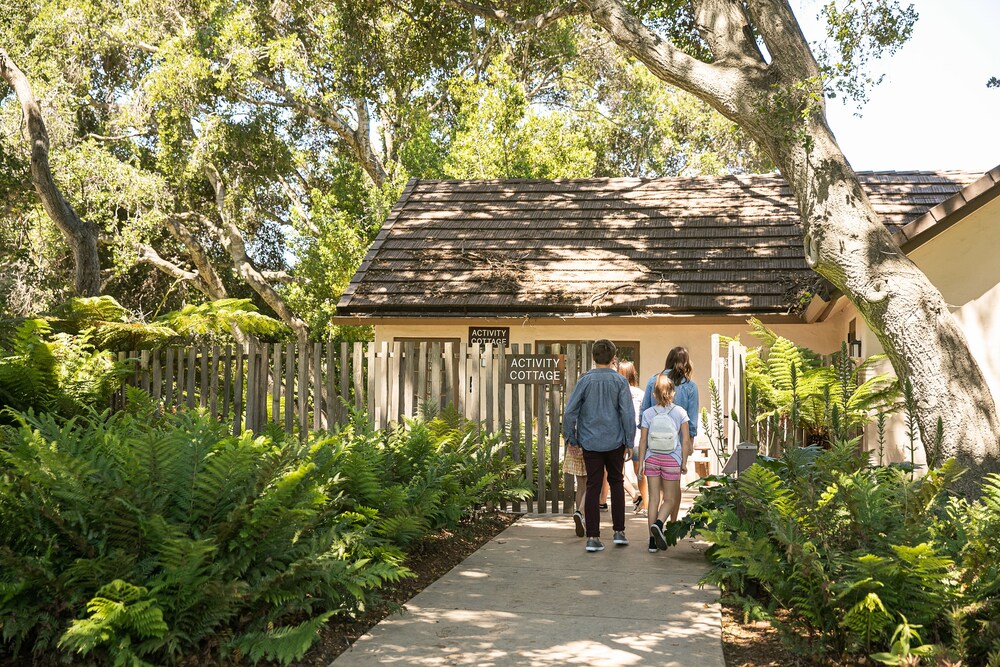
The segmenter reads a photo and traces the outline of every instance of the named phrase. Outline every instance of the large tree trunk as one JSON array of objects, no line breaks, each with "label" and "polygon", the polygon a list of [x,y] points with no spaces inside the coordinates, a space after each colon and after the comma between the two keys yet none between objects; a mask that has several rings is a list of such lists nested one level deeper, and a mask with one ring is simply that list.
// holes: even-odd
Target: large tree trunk
[{"label": "large tree trunk", "polygon": [[[922,441],[933,444],[939,419],[945,435],[942,451],[928,453],[955,457],[973,469],[966,488],[985,472],[1000,470],[1000,426],[993,397],[961,331],[938,290],[894,242],[874,210],[826,122],[819,68],[786,0],[747,0],[745,14],[741,4],[724,0],[693,0],[697,27],[716,58],[712,64],[689,57],[646,27],[617,0],[578,0],[621,47],[643,62],[656,76],[703,99],[754,137],[791,184],[803,222],[804,248],[807,262],[849,298],[880,339],[899,377],[912,384]],[[752,38],[759,33],[771,57],[766,61]]]},{"label": "large tree trunk", "polygon": [[0,49],[0,76],[13,88],[22,108],[26,123],[26,133],[31,145],[30,167],[34,186],[45,211],[60,230],[73,255],[76,274],[75,281],[76,292],[82,296],[95,296],[101,293],[100,265],[98,251],[98,241],[99,231],[96,225],[81,220],[54,182],[49,163],[49,139],[39,105],[34,96],[29,82],[4,49]]},{"label": "large tree trunk", "polygon": [[939,419],[945,436],[940,451],[926,451],[928,460],[952,457],[981,473],[998,470],[998,447],[1000,432],[994,400],[983,375],[971,353],[964,334],[940,293],[921,270],[900,250],[872,208],[865,193],[821,117],[808,128],[813,147],[809,155],[802,150],[774,156],[797,196],[802,217],[806,258],[810,265],[850,299],[879,339],[900,378],[911,383],[922,440],[929,449],[933,448]]}]

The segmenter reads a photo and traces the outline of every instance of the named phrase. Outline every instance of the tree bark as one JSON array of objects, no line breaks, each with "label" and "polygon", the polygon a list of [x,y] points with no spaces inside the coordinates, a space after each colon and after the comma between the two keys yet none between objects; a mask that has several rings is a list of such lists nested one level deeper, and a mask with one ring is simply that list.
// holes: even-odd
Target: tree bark
[{"label": "tree bark", "polygon": [[212,186],[216,199],[216,205],[222,226],[215,229],[221,242],[229,254],[236,271],[294,332],[300,341],[304,341],[308,338],[309,330],[307,324],[287,305],[282,297],[271,286],[264,274],[255,265],[247,253],[242,233],[231,219],[226,210],[225,197],[225,184],[219,172],[213,165],[209,164],[203,169]]},{"label": "tree bark", "polygon": [[[735,4],[726,0],[694,0],[697,27],[716,58],[709,64],[690,57],[648,29],[617,0],[580,0],[593,19],[626,51],[640,60],[658,77],[701,98],[749,132],[778,167],[793,190],[802,219],[804,252],[808,264],[847,296],[877,335],[898,376],[912,385],[923,443],[933,443],[939,419],[946,435],[941,451],[927,454],[954,458],[973,469],[964,486],[969,492],[983,473],[1000,470],[1000,427],[993,396],[961,330],[937,288],[896,245],[871,204],[827,124],[818,66],[786,0],[747,0],[747,14],[734,10]],[[752,24],[767,46],[770,63],[747,40]]]},{"label": "tree bark", "polygon": [[14,90],[21,105],[26,124],[26,134],[31,146],[30,168],[35,189],[46,213],[59,229],[70,248],[74,258],[75,274],[75,291],[82,296],[97,296],[101,291],[100,262],[98,252],[99,230],[96,225],[83,221],[64,197],[54,181],[49,162],[49,139],[39,105],[33,94],[29,81],[4,49],[0,48],[0,75]]}]

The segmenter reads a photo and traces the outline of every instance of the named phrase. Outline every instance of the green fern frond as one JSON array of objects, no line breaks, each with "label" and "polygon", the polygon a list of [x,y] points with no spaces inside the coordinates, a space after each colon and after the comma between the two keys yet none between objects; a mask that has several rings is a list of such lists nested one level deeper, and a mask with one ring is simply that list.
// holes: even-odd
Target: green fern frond
[{"label": "green fern frond", "polygon": [[300,659],[312,645],[317,637],[318,629],[332,617],[333,612],[326,612],[295,626],[284,626],[241,635],[232,642],[232,647],[239,656],[244,656],[255,664],[264,659],[276,661],[286,665]]}]

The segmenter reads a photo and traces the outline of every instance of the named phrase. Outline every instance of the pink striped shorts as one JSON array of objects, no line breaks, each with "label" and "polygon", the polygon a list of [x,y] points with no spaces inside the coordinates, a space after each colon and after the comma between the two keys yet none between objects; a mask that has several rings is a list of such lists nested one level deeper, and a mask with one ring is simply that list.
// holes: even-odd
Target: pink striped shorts
[{"label": "pink striped shorts", "polygon": [[680,462],[673,454],[660,454],[652,453],[645,459],[644,474],[648,477],[659,477],[668,481],[677,481],[681,479]]}]

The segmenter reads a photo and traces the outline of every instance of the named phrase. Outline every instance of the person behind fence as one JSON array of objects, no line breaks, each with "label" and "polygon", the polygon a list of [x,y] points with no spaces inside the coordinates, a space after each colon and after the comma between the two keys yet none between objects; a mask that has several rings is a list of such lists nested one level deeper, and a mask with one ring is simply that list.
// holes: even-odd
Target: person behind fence
[{"label": "person behind fence", "polygon": [[568,447],[581,447],[587,473],[587,485],[584,516],[587,541],[585,549],[589,552],[603,551],[604,546],[600,539],[600,512],[598,508],[602,483],[606,471],[610,488],[613,542],[621,547],[629,544],[625,534],[625,507],[623,481],[623,466],[625,456],[633,446],[635,415],[628,383],[611,365],[617,351],[614,343],[606,339],[599,339],[593,344],[592,355],[595,367],[583,375],[575,386],[567,402],[563,418],[563,435]]},{"label": "person behind fence", "polygon": [[[656,403],[653,393],[654,384],[659,376],[666,374],[671,380],[675,388],[674,403],[685,410],[690,420],[688,424],[692,442],[697,437],[699,426],[699,402],[698,387],[691,379],[692,367],[687,349],[681,346],[677,346],[670,350],[666,359],[664,370],[650,378],[647,383],[640,409],[640,415]],[[671,520],[676,520],[677,516],[673,516]]]},{"label": "person behind fence", "polygon": [[676,520],[681,498],[680,479],[686,468],[687,460],[693,451],[689,428],[690,420],[685,410],[674,402],[675,390],[673,383],[665,373],[656,377],[653,391],[656,404],[642,413],[639,448],[640,474],[646,475],[648,496],[649,552],[654,553],[667,548],[663,527],[669,516]]}]

